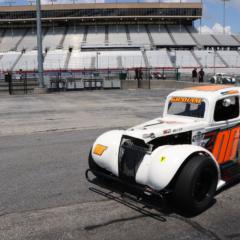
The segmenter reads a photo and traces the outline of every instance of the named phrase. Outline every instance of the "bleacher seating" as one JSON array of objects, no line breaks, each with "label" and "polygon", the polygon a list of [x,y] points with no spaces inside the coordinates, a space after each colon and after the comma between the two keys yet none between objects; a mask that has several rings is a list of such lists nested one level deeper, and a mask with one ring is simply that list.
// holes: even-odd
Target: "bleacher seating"
[{"label": "bleacher seating", "polygon": [[[82,52],[75,50],[73,50],[71,56],[69,60],[68,69],[90,69],[95,66],[96,52]],[[93,62],[94,60],[94,66],[92,66]]]},{"label": "bleacher seating", "polygon": [[141,51],[119,51],[118,55],[121,57],[123,67],[126,68],[142,67],[146,67],[144,59],[142,54]]},{"label": "bleacher seating", "polygon": [[176,50],[176,66],[181,68],[184,67],[195,67],[199,66],[199,65],[191,52],[191,51],[178,50],[177,52]]},{"label": "bleacher seating", "polygon": [[148,59],[149,65],[152,67],[173,67],[172,62],[171,62],[167,52],[164,48],[164,50],[148,51],[146,51],[146,55]]},{"label": "bleacher seating", "polygon": [[120,46],[124,45],[128,45],[127,35],[126,34],[126,30],[124,25],[110,25],[108,28],[108,41],[109,45]]},{"label": "bleacher seating", "polygon": [[15,71],[19,71],[21,68],[23,71],[36,70],[38,66],[37,57],[37,52],[36,50],[34,51],[28,51],[23,54],[15,66],[13,70]]},{"label": "bleacher seating", "polygon": [[16,45],[21,39],[24,35],[24,33],[28,30],[25,28],[21,28],[23,29],[8,29],[4,35],[4,36],[1,41],[0,47],[0,51],[3,52],[14,50],[15,50]]},{"label": "bleacher seating", "polygon": [[75,49],[79,49],[83,40],[83,39],[85,28],[84,26],[72,26],[74,27],[69,27],[69,28],[66,35],[65,39],[63,43],[63,48],[66,49],[72,48]]},{"label": "bleacher seating", "polygon": [[226,67],[225,65],[217,55],[213,51],[199,50],[194,51],[194,52],[199,61],[204,68],[209,67],[214,67],[214,61],[216,67]]},{"label": "bleacher seating", "polygon": [[22,54],[19,52],[13,52],[9,51],[9,52],[4,53],[3,57],[0,60],[0,67],[2,71],[8,71],[12,70],[12,68],[16,61],[19,57]]},{"label": "bleacher seating", "polygon": [[17,47],[17,51],[21,51],[24,50],[22,49],[29,50],[37,49],[37,41],[36,30],[32,28],[33,29],[29,29],[27,33],[23,38],[22,40]]},{"label": "bleacher seating", "polygon": [[196,44],[196,43],[191,36],[187,31],[184,25],[168,25],[168,28],[174,39],[177,44],[177,45],[186,46],[195,46]]},{"label": "bleacher seating", "polygon": [[128,29],[129,29],[130,36],[132,45],[150,45],[150,40],[147,33],[146,28],[144,25],[129,25]]},{"label": "bleacher seating", "polygon": [[240,44],[230,35],[218,34],[214,34],[214,36],[221,45],[225,46],[229,46],[229,45],[233,46],[237,46]]},{"label": "bleacher seating", "polygon": [[227,63],[229,67],[240,67],[240,54],[236,51],[218,51],[218,53]]},{"label": "bleacher seating", "polygon": [[50,27],[47,32],[45,36],[43,38],[43,49],[56,49],[58,47],[63,36],[64,35],[65,27]]},{"label": "bleacher seating", "polygon": [[48,51],[44,59],[44,69],[47,70],[59,70],[64,69],[64,66],[68,51],[66,50],[51,50],[53,51]]},{"label": "bleacher seating", "polygon": [[173,46],[174,44],[171,38],[164,25],[149,25],[148,28],[151,35],[155,44],[157,45],[166,46]]},{"label": "bleacher seating", "polygon": [[93,46],[100,46],[105,45],[105,26],[100,26],[94,25],[96,26],[89,26],[88,29],[87,37],[86,41],[86,45]]}]

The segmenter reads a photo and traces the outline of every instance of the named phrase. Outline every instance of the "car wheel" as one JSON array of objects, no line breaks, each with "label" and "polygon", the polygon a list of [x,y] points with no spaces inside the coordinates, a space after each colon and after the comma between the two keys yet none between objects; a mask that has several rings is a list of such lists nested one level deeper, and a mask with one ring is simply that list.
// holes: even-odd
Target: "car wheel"
[{"label": "car wheel", "polygon": [[90,151],[88,161],[89,168],[95,176],[99,178],[103,178],[104,177],[101,173],[105,174],[109,174],[110,173],[106,170],[98,166],[95,162],[92,156],[92,151]]},{"label": "car wheel", "polygon": [[216,190],[218,179],[218,172],[216,167],[213,161],[209,158],[205,156],[194,156],[188,161],[181,171],[176,181],[173,193],[175,204],[177,207],[185,212],[192,214],[196,214],[206,210],[213,200]]}]

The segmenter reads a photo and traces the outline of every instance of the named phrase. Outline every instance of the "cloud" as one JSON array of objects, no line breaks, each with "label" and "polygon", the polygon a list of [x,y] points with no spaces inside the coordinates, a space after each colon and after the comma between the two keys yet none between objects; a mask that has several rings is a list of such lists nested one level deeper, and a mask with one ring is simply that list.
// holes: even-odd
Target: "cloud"
[{"label": "cloud", "polygon": [[[211,33],[209,34],[216,33],[221,33],[221,34],[223,33],[223,29],[224,29],[222,25],[219,23],[215,23],[212,27],[206,26],[207,25],[202,26],[201,31],[203,33]],[[227,34],[231,34],[231,28],[230,26],[226,26],[225,29],[225,33]],[[200,32],[200,27],[198,27],[198,31]]]}]

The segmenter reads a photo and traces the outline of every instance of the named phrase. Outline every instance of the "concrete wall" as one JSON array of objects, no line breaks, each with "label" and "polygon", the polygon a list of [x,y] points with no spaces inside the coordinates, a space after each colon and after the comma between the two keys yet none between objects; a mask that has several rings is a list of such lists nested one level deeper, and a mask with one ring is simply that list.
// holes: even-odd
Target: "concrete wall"
[{"label": "concrete wall", "polygon": [[[210,83],[197,83],[181,81],[171,80],[151,80],[150,83],[150,87],[151,89],[158,88],[168,88],[179,89],[184,88],[201,85],[206,85]],[[137,81],[135,80],[123,80],[121,85],[122,87],[122,89],[137,89],[138,87]],[[145,88],[143,89],[149,88],[149,82],[147,81],[141,81],[140,85],[141,87],[139,88]]]}]

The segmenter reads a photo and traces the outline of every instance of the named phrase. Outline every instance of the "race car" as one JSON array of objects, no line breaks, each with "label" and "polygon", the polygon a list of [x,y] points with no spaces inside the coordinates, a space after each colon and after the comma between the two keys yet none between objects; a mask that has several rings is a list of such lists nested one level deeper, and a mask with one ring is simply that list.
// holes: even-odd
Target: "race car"
[{"label": "race car", "polygon": [[219,84],[234,84],[236,83],[236,79],[232,76],[228,75],[224,73],[219,73],[215,74],[215,75],[211,77],[209,81],[212,83]]},{"label": "race car", "polygon": [[239,109],[240,87],[231,87],[224,85],[210,85],[208,86],[199,86],[175,91],[167,96],[163,116],[125,130],[114,130],[106,132],[97,138],[93,145],[89,155],[89,168],[95,176],[117,181],[140,190],[149,195],[154,194],[161,196],[168,194],[176,206],[183,211],[193,214],[197,214],[205,210],[210,206],[217,191],[240,176],[240,145],[239,141],[240,133],[240,122]]}]

